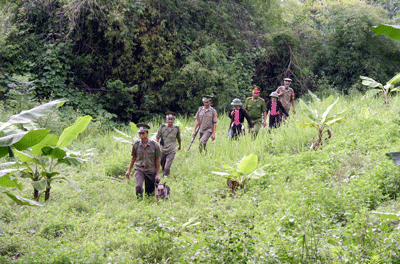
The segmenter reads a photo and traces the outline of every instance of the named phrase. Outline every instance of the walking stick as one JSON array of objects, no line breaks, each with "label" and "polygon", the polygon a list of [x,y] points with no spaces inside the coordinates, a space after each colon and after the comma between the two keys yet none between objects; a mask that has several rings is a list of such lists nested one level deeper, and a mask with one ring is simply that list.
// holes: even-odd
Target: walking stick
[{"label": "walking stick", "polygon": [[190,149],[190,148],[192,145],[198,133],[200,126],[196,129],[195,134],[192,139],[190,144],[187,150],[188,152]]}]

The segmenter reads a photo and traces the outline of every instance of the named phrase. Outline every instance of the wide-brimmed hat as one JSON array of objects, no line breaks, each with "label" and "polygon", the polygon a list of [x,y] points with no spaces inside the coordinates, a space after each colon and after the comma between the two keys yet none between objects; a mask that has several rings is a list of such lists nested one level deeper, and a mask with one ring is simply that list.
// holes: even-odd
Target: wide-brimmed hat
[{"label": "wide-brimmed hat", "polygon": [[272,92],[270,95],[270,97],[274,97],[279,98],[279,94],[276,92]]},{"label": "wide-brimmed hat", "polygon": [[140,123],[136,124],[137,128],[138,126],[138,130],[139,134],[141,132],[148,132],[148,131],[150,128],[150,126],[146,124]]},{"label": "wide-brimmed hat", "polygon": [[204,102],[208,102],[212,100],[210,99],[214,97],[211,95],[203,95],[203,99],[201,100]]},{"label": "wide-brimmed hat", "polygon": [[240,99],[236,98],[234,99],[233,100],[231,104],[233,106],[242,106],[243,105]]},{"label": "wide-brimmed hat", "polygon": [[287,82],[292,82],[292,79],[288,78],[284,78],[284,81]]}]

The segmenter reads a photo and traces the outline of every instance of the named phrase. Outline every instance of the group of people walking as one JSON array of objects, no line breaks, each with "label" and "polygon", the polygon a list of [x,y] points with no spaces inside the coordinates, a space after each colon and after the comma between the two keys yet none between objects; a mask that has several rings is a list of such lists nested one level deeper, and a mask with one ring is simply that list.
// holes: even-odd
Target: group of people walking
[{"label": "group of people walking", "polygon": [[[132,156],[130,164],[125,176],[129,179],[133,166],[135,166],[134,178],[135,178],[136,195],[141,198],[144,192],[143,183],[145,184],[145,192],[149,195],[153,194],[155,189],[155,182],[160,180],[159,170],[162,168],[164,176],[170,175],[170,169],[176,153],[176,143],[178,142],[178,150],[181,150],[181,132],[179,126],[174,124],[176,112],[166,112],[166,119],[167,123],[160,126],[156,135],[156,140],[154,141],[148,138],[148,130],[151,128],[146,124],[137,124],[140,139],[133,144],[131,155]],[[236,98],[231,103],[233,109],[228,113],[231,120],[229,130],[229,139],[235,139],[240,135],[245,133],[244,118],[248,123],[250,132],[254,138],[257,135],[261,128],[266,126],[266,119],[269,112],[269,128],[277,128],[284,119],[289,118],[290,107],[293,107],[293,114],[296,114],[294,102],[295,96],[294,91],[290,86],[292,80],[288,78],[284,78],[284,85],[279,87],[269,95],[272,98],[266,103],[264,99],[259,97],[261,90],[257,87],[252,88],[252,96],[247,98],[243,104],[240,99]],[[195,122],[194,131],[192,135],[193,139],[199,134],[199,146],[200,152],[205,151],[207,142],[210,139],[215,140],[218,117],[217,111],[211,105],[213,96],[209,95],[204,95],[202,100],[203,104],[198,110],[195,116]]]}]

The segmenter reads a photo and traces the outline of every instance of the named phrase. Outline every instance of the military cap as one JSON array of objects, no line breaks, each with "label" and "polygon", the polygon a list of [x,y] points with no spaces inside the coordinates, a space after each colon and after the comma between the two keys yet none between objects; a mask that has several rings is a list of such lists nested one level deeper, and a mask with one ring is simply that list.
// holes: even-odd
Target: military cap
[{"label": "military cap", "polygon": [[279,94],[276,92],[272,92],[270,95],[270,97],[274,97],[279,98]]},{"label": "military cap", "polygon": [[203,95],[203,99],[201,100],[204,102],[208,102],[212,100],[210,99],[214,97],[210,95]]},{"label": "military cap", "polygon": [[175,117],[176,113],[172,111],[167,111],[166,114],[166,118],[169,118],[167,119],[171,118],[175,119]]},{"label": "military cap", "polygon": [[288,82],[292,82],[292,79],[288,78],[284,78],[284,81]]},{"label": "military cap", "polygon": [[260,90],[256,85],[252,90],[252,92],[256,92],[260,93],[261,91]]},{"label": "military cap", "polygon": [[137,128],[138,126],[138,130],[139,134],[141,132],[148,132],[148,131],[150,128],[150,126],[146,124],[140,123],[136,124]]},{"label": "military cap", "polygon": [[236,98],[232,101],[231,105],[234,106],[242,106],[242,103],[240,99]]}]

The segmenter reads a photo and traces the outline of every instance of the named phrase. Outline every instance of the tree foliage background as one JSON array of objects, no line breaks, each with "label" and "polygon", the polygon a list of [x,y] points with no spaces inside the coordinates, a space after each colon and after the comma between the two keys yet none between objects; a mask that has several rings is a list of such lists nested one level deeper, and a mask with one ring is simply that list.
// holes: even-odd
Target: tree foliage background
[{"label": "tree foliage background", "polygon": [[[318,93],[327,87],[347,93],[351,89],[363,90],[358,75],[368,76],[382,83],[400,70],[400,43],[381,35],[374,38],[370,28],[379,23],[398,24],[400,20],[398,2],[389,0],[360,0],[294,1],[222,0],[218,1],[150,0],[1,0],[0,5],[0,99],[8,106],[13,93],[13,87],[25,87],[24,93],[31,93],[34,99],[69,98],[68,104],[87,114],[95,116],[102,115],[122,121],[136,121],[170,110],[189,115],[193,114],[201,103],[202,94],[215,94],[215,106],[219,111],[228,108],[233,98],[244,98],[250,95],[250,88],[254,85],[261,87],[263,98],[278,87],[285,76],[294,79],[293,87],[298,95],[309,89]],[[22,84],[17,82],[22,78],[27,81]]]}]

